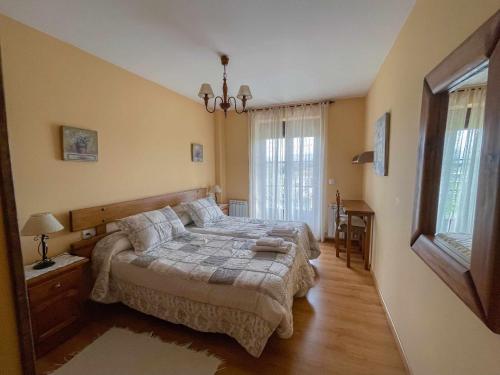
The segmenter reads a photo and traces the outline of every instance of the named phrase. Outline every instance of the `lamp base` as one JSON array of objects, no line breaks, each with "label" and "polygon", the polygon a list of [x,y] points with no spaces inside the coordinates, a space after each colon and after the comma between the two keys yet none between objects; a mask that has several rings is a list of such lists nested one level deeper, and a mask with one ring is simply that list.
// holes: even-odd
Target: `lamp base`
[{"label": "lamp base", "polygon": [[52,260],[48,259],[45,259],[41,261],[33,266],[33,269],[42,269],[50,267],[54,265],[56,263]]}]

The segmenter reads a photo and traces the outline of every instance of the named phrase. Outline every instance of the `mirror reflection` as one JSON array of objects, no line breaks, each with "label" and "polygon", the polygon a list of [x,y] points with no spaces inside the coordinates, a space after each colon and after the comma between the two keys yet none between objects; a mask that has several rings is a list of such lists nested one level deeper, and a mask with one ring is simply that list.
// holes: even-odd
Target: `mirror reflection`
[{"label": "mirror reflection", "polygon": [[464,265],[470,265],[472,238],[474,223],[481,151],[487,85],[488,67],[485,65],[476,69],[474,73],[463,79],[450,90],[443,154],[439,196],[438,213],[436,227],[436,240],[443,249],[448,252]]}]

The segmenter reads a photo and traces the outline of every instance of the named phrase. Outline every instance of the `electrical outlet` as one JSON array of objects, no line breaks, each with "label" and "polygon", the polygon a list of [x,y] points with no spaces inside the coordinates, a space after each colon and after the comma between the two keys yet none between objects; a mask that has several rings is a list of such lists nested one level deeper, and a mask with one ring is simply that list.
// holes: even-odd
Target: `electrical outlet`
[{"label": "electrical outlet", "polygon": [[95,228],[91,228],[93,229],[87,229],[82,231],[82,239],[88,239],[94,237],[96,235],[96,231]]}]

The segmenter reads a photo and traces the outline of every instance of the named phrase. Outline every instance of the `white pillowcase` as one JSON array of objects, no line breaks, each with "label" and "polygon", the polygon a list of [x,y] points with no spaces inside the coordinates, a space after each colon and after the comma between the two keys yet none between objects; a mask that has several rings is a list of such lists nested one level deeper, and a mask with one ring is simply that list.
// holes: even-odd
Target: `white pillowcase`
[{"label": "white pillowcase", "polygon": [[184,225],[178,216],[173,209],[169,206],[168,206],[161,210],[164,212],[164,213],[168,221],[171,223],[172,227],[172,233],[174,237],[187,231],[184,226]]},{"label": "white pillowcase", "polygon": [[216,203],[212,198],[208,197],[208,198],[199,199],[195,201],[189,202],[184,204],[187,210],[194,222],[197,227],[203,227],[210,223],[214,222],[219,220],[225,216],[224,214]]},{"label": "white pillowcase", "polygon": [[181,221],[183,225],[187,225],[193,222],[192,218],[191,217],[184,204],[180,204],[178,205],[173,207],[174,212],[175,212]]},{"label": "white pillowcase", "polygon": [[162,243],[167,241],[179,234],[186,231],[182,223],[173,210],[168,206],[163,209],[145,212],[124,218],[117,221],[117,225],[122,231],[126,233],[133,246],[136,253],[141,253],[157,247]]}]

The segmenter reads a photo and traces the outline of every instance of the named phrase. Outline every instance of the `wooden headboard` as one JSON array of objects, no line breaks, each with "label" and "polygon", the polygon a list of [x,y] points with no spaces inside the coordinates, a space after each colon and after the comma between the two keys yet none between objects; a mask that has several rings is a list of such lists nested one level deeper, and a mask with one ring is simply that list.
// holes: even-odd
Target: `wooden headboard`
[{"label": "wooden headboard", "polygon": [[106,224],[128,216],[143,212],[162,208],[168,205],[173,206],[183,202],[187,202],[206,197],[207,195],[207,188],[200,188],[198,189],[189,190],[122,202],[70,211],[70,228],[72,232],[95,228],[96,230],[96,236],[86,240],[82,240],[71,244],[71,252],[77,255],[89,257],[94,246],[100,239],[106,235]]}]

